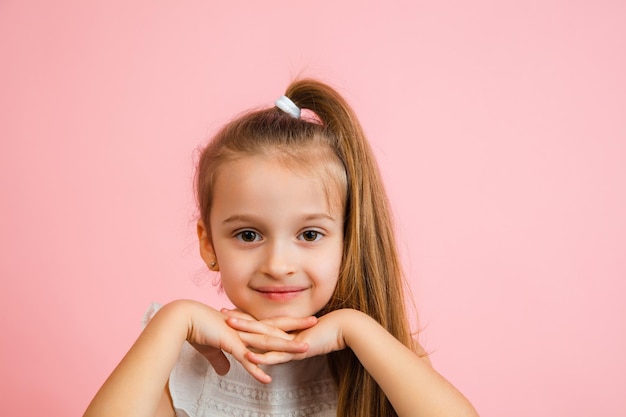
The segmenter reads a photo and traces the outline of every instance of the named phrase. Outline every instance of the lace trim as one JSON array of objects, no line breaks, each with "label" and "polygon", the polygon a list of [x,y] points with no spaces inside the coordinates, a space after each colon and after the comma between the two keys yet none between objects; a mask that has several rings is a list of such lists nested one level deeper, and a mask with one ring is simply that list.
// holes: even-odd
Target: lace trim
[{"label": "lace trim", "polygon": [[320,402],[294,410],[270,412],[262,411],[251,411],[250,409],[242,408],[213,399],[210,399],[206,405],[208,410],[210,410],[234,417],[307,417],[326,416],[328,412],[332,412],[334,416],[335,408],[334,403]]},{"label": "lace trim", "polygon": [[254,401],[259,401],[272,404],[278,403],[279,404],[289,401],[304,401],[316,399],[322,396],[335,394],[335,385],[333,380],[331,379],[310,383],[305,386],[299,387],[295,390],[283,389],[261,389],[242,384],[235,383],[221,378],[213,374],[213,381],[218,388],[230,395],[235,395],[240,398],[242,397]]},{"label": "lace trim", "polygon": [[336,405],[336,389],[334,381],[330,378],[308,383],[294,389],[260,388],[223,379],[214,374],[211,379],[219,394],[204,398],[202,408],[224,415],[235,417],[310,417],[335,415]]}]

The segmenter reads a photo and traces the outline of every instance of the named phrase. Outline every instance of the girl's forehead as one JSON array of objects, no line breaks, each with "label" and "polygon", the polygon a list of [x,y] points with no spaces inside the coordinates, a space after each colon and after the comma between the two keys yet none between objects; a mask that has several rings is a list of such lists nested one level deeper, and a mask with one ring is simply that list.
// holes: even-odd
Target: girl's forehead
[{"label": "girl's forehead", "polygon": [[220,168],[216,180],[216,186],[222,181],[240,181],[262,183],[264,187],[273,188],[282,186],[291,179],[296,179],[312,183],[323,183],[328,176],[324,164],[320,164],[316,165],[302,161],[269,155],[247,155],[225,162]]},{"label": "girl's forehead", "polygon": [[345,205],[347,188],[343,166],[334,158],[320,158],[319,155],[299,156],[274,152],[265,154],[242,155],[224,162],[220,168],[215,178],[214,190],[219,193],[230,191],[220,186],[220,177],[227,182],[234,180],[239,181],[253,182],[267,190],[286,186],[291,178],[315,184],[321,188],[329,208],[344,210]]}]

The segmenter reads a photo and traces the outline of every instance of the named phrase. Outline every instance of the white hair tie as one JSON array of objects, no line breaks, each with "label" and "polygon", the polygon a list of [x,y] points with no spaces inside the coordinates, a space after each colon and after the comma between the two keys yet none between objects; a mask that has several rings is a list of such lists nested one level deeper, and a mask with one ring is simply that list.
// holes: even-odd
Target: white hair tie
[{"label": "white hair tie", "polygon": [[286,96],[282,95],[284,96],[279,97],[275,102],[276,107],[277,107],[284,112],[288,114],[292,117],[298,119],[301,115],[301,111],[299,107],[290,99]]}]

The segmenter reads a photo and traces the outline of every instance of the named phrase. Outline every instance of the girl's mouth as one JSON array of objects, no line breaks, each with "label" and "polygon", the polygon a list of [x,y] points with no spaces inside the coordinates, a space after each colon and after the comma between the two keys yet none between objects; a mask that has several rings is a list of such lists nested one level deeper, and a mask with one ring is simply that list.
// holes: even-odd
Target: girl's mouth
[{"label": "girl's mouth", "polygon": [[295,298],[308,289],[304,287],[261,287],[255,289],[260,295],[268,299],[275,301],[287,301],[291,300]]}]

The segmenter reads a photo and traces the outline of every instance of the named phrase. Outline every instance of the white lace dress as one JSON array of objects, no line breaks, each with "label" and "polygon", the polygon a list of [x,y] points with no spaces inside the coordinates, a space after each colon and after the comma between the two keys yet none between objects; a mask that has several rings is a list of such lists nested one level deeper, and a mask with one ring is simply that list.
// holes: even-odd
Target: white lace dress
[{"label": "white lace dress", "polygon": [[[206,359],[189,344],[185,343],[178,360],[170,376],[169,387],[177,417],[336,417],[337,390],[329,370],[326,356],[320,356],[298,361],[263,367],[273,380],[270,384],[262,384],[249,375],[237,361],[227,354],[231,367],[228,373],[223,376],[217,375]],[[158,308],[155,304],[148,313],[146,319],[150,318]]]}]

